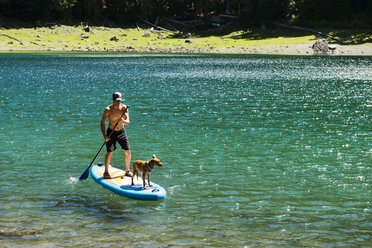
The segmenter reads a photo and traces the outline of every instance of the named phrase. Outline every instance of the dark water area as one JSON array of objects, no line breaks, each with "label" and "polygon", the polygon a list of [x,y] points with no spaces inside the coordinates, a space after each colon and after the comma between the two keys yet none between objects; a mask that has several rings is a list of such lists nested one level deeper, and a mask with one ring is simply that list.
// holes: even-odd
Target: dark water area
[{"label": "dark water area", "polygon": [[[372,164],[371,116],[372,104],[372,57],[195,55],[31,54],[0,54],[0,112],[1,116],[0,165],[1,178],[0,217],[0,247],[11,247],[226,247],[369,247],[372,237],[371,198]],[[132,160],[148,160],[155,153],[166,166],[154,170],[151,179],[166,188],[167,198],[154,202],[133,200],[119,196],[103,188],[91,179],[79,183],[77,179],[87,167],[104,141],[99,125],[104,108],[111,103],[111,94],[117,90],[123,93],[123,102],[130,105],[130,125],[126,127],[132,150]],[[124,168],[124,153],[119,149],[113,154],[112,165]],[[98,157],[97,162],[103,162],[105,151]]]}]

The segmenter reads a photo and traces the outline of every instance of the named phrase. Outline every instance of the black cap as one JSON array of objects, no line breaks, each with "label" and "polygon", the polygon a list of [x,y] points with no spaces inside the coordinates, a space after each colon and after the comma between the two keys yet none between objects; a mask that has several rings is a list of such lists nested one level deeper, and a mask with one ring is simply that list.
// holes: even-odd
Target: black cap
[{"label": "black cap", "polygon": [[116,101],[122,101],[122,94],[119,92],[115,92],[113,95],[113,99]]}]

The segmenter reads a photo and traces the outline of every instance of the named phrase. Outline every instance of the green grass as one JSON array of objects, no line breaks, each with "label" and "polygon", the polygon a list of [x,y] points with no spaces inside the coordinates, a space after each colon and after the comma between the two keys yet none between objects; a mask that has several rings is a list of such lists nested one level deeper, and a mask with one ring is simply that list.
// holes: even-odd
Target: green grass
[{"label": "green grass", "polygon": [[[167,37],[166,39],[158,39],[159,34],[153,33],[148,29],[132,29],[91,27],[91,32],[84,32],[83,26],[55,26],[49,27],[9,29],[0,28],[0,47],[4,50],[39,50],[44,51],[48,50],[55,51],[115,51],[164,52],[222,52],[237,51],[245,52],[257,49],[281,48],[291,46],[307,44],[312,44],[319,38],[312,34],[289,30],[245,31],[236,31],[225,35],[217,36],[212,34],[200,36],[201,35],[191,34],[192,43],[185,43],[186,39],[182,39],[171,33],[162,32],[161,35]],[[372,32],[341,30],[343,31],[333,31],[329,30],[328,32],[352,44],[360,44],[365,43],[371,45],[372,39]],[[116,36],[120,41],[110,41],[110,38]],[[87,34],[90,38],[81,38],[81,34]],[[144,37],[145,32],[150,33],[150,37]]]}]

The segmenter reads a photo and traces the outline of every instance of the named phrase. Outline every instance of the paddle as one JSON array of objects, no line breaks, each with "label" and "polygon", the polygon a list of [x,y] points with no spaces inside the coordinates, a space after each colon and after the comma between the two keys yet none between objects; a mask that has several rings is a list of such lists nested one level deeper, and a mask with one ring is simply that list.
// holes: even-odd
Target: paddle
[{"label": "paddle", "polygon": [[[105,141],[92,161],[88,167],[84,172],[79,178],[79,180],[86,180],[89,176],[89,174],[90,168],[98,156],[105,145],[106,143],[106,139]],[[121,119],[127,111],[129,107],[129,105],[127,105],[127,106],[123,113],[119,119],[116,123],[113,129],[111,130],[114,130],[118,124]],[[113,133],[112,131],[108,137],[109,139]]]}]

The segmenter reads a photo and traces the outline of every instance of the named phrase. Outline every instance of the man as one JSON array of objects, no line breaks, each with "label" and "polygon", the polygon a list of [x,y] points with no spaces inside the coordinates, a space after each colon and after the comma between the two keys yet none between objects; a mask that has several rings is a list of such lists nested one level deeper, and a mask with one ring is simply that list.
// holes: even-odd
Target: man
[{"label": "man", "polygon": [[[116,142],[118,142],[124,151],[125,155],[126,171],[125,176],[131,176],[130,169],[131,154],[129,142],[124,126],[130,124],[129,118],[129,114],[127,110],[127,106],[121,103],[122,99],[122,94],[119,92],[115,92],[112,98],[113,102],[114,103],[105,108],[102,118],[101,123],[101,130],[105,140],[106,144],[107,153],[105,157],[105,166],[104,179],[110,179],[111,177],[108,171],[109,166],[113,152],[116,148]],[[108,118],[109,124],[106,134],[106,130],[105,124]],[[118,121],[118,124],[115,128],[113,131],[114,126]],[[120,118],[124,111],[126,111],[122,118]],[[110,138],[107,137],[113,132]]]}]

